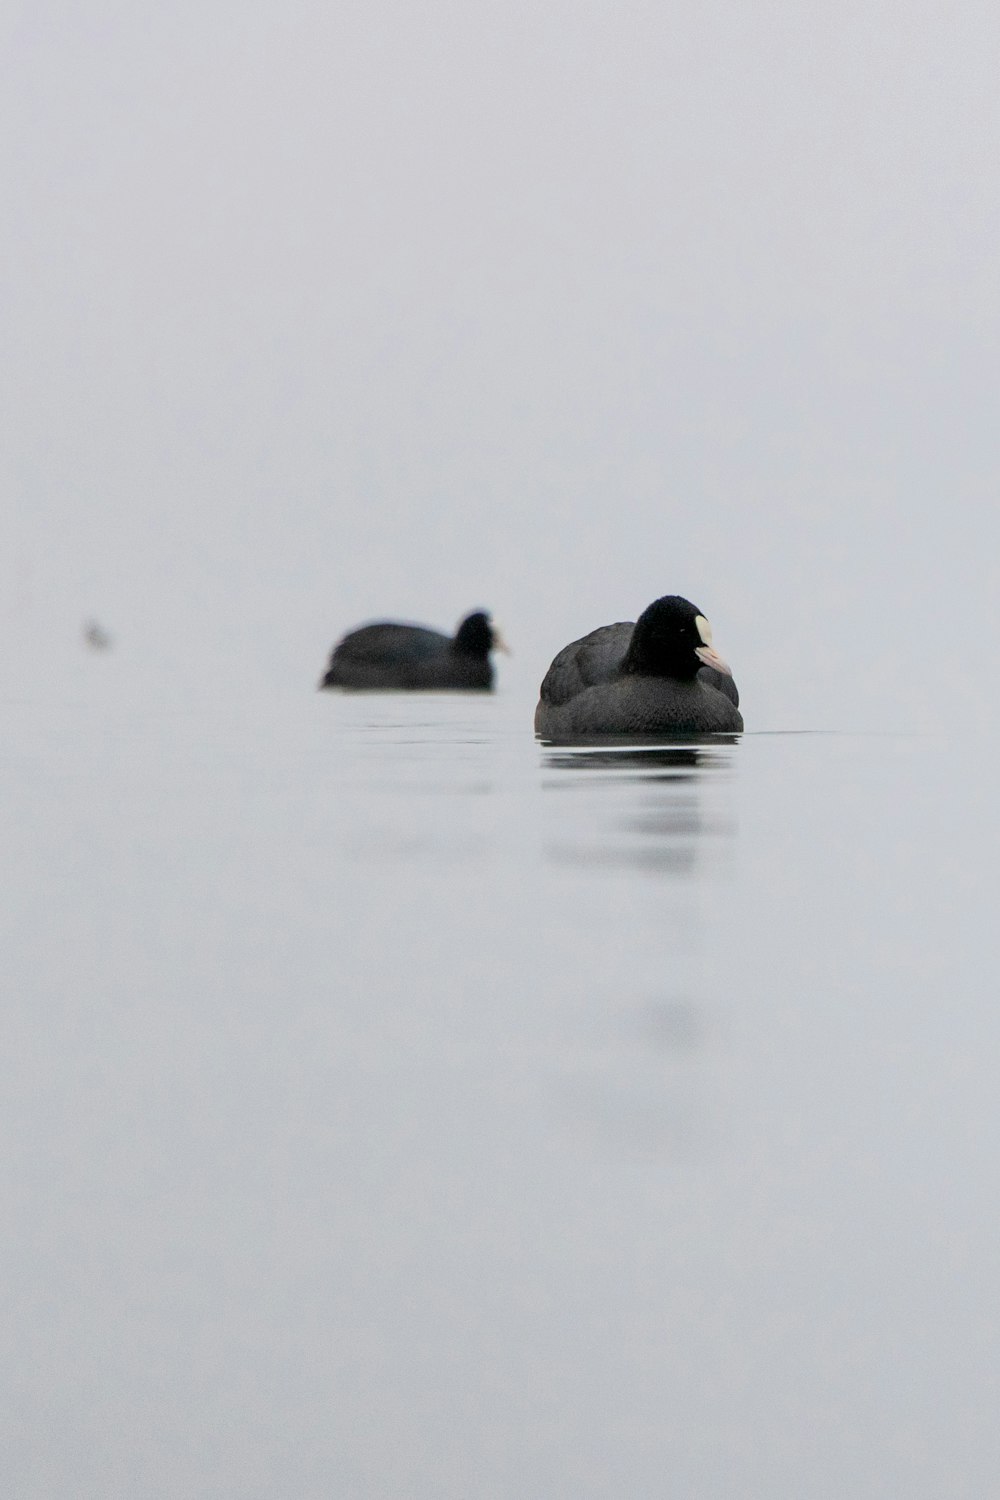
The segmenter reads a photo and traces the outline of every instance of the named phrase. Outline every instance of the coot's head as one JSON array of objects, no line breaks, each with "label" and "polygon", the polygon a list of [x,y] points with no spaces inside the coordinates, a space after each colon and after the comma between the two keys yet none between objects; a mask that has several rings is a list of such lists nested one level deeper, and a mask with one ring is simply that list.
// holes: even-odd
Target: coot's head
[{"label": "coot's head", "polygon": [[454,638],[454,647],[460,653],[480,659],[486,659],[492,650],[498,650],[507,653],[508,649],[499,632],[493,625],[488,614],[483,611],[476,611],[467,616],[460,624]]},{"label": "coot's head", "polygon": [[703,614],[689,601],[679,596],[664,596],[653,603],[641,614],[635,626],[621,670],[626,673],[691,680],[703,665],[729,676],[732,671],[712,647],[711,627]]}]

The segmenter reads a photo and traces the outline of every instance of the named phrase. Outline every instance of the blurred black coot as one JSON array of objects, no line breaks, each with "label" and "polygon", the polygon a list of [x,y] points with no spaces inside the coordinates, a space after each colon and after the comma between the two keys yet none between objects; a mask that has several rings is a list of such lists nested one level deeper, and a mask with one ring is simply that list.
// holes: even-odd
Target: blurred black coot
[{"label": "blurred black coot", "polygon": [[110,635],[99,622],[91,618],[82,625],[82,635],[85,643],[92,651],[105,651],[111,648],[113,643]]},{"label": "blurred black coot", "polygon": [[494,684],[494,670],[490,657],[491,651],[508,649],[486,613],[478,610],[464,618],[453,637],[427,627],[405,623],[377,622],[347,633],[334,648],[320,687],[353,690],[440,690],[491,691]]},{"label": "blurred black coot", "polygon": [[712,648],[709,622],[693,604],[679,596],[664,596],[649,606],[636,623],[624,622],[601,627],[563,648],[555,657],[542,683],[535,718],[535,734],[552,741],[576,736],[674,734],[742,731],[738,692],[729,667]]}]

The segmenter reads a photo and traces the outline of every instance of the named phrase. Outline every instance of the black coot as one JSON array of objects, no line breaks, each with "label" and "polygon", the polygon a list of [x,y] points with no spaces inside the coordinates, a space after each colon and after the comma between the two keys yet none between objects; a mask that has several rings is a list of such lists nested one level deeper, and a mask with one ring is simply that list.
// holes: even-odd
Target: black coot
[{"label": "black coot", "polygon": [[489,653],[494,649],[507,650],[485,611],[477,611],[464,618],[453,637],[423,626],[379,621],[347,633],[333,650],[320,687],[354,690],[492,690],[495,676]]},{"label": "black coot", "polygon": [[731,732],[743,730],[738,693],[730,669],[712,648],[709,622],[693,604],[679,596],[665,596],[652,603],[636,621],[604,626],[561,649],[543,680],[535,716],[536,734],[556,741],[577,736]]}]

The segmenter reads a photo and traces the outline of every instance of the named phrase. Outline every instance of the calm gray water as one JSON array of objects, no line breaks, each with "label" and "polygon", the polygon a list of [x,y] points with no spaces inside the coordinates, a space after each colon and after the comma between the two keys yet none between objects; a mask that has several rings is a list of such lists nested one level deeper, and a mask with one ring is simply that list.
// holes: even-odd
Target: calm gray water
[{"label": "calm gray water", "polygon": [[530,738],[531,704],[518,699],[293,697],[230,705],[160,704],[109,677],[74,701],[7,701],[2,757],[4,1302],[2,1486],[5,1496],[465,1500],[469,1497],[635,1497],[984,1498],[998,1475],[1000,1027],[995,978],[998,799],[989,746],[956,738],[749,733],[736,743],[622,751],[544,749]]}]

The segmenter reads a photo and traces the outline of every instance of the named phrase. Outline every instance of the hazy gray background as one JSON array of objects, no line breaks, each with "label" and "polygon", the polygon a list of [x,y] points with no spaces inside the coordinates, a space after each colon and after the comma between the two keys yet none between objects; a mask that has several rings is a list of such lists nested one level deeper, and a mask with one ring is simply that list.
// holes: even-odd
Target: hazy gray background
[{"label": "hazy gray background", "polygon": [[61,687],[79,670],[79,620],[93,612],[116,633],[120,650],[162,687],[309,690],[334,636],[359,619],[388,612],[448,625],[478,602],[495,610],[518,653],[506,680],[529,700],[553,650],[587,627],[633,614],[661,591],[684,591],[708,612],[743,687],[749,726],[930,727],[945,710],[977,725],[993,719],[982,684],[997,666],[998,207],[1000,20],[993,4],[516,4],[138,4],[34,0],[4,8],[0,88],[3,526],[0,573],[5,682]]}]

